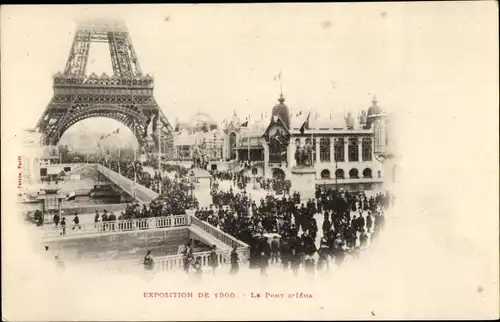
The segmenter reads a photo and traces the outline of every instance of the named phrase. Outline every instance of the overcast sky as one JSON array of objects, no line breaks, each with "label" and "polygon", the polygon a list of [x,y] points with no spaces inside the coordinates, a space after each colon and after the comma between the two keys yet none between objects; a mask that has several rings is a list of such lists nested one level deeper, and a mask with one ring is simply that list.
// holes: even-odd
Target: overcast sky
[{"label": "overcast sky", "polygon": [[[478,54],[483,54],[482,60],[495,58],[490,46],[496,41],[492,33],[485,33],[486,26],[496,26],[496,21],[484,15],[485,6],[468,3],[423,3],[293,4],[206,5],[122,6],[21,7],[2,8],[2,110],[25,111],[17,126],[33,128],[52,96],[52,75],[64,69],[74,35],[76,19],[105,17],[121,19],[126,22],[143,71],[155,77],[155,98],[170,121],[189,119],[195,112],[206,112],[219,121],[236,111],[243,118],[251,112],[260,117],[262,112],[270,112],[279,95],[280,85],[273,78],[281,69],[283,73],[283,89],[287,104],[294,115],[300,111],[316,110],[324,117],[341,117],[346,111],[369,107],[374,92],[383,108],[390,111],[419,109],[453,104],[450,96],[465,90],[471,93],[482,90],[484,82],[497,82],[477,64]],[[112,72],[106,46],[98,44],[91,49],[87,73]],[[83,121],[97,131],[114,127],[119,123],[94,119]]]}]

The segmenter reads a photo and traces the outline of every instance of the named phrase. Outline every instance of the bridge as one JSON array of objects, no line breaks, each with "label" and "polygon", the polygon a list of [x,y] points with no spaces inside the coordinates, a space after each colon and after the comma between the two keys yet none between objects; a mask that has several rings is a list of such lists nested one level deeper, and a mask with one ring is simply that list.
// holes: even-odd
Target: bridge
[{"label": "bridge", "polygon": [[[150,231],[167,231],[179,229],[188,229],[193,236],[209,245],[215,245],[219,265],[229,264],[229,256],[234,246],[236,246],[240,259],[243,262],[249,259],[249,246],[241,241],[206,222],[202,221],[191,214],[173,216],[157,217],[109,222],[89,223],[83,224],[81,229],[71,230],[67,228],[67,234],[61,235],[62,229],[52,226],[45,226],[38,228],[42,235],[42,240],[47,243],[62,242],[69,239],[80,238],[90,238],[98,236],[122,234]],[[99,274],[128,273],[138,272],[143,269],[141,257],[136,260],[75,264],[77,269],[81,268],[86,270],[90,269]],[[155,258],[155,270],[165,271],[182,268],[183,259],[181,254]],[[208,266],[210,252],[197,252],[192,255],[202,258],[202,266]]]},{"label": "bridge", "polygon": [[159,194],[152,190],[108,168],[101,164],[91,163],[87,163],[83,164],[74,164],[54,165],[51,167],[57,167],[62,169],[64,165],[72,170],[66,172],[65,176],[68,180],[62,190],[66,193],[70,192],[74,192],[78,195],[88,195],[89,191],[90,191],[88,186],[84,189],[74,188],[71,179],[71,175],[80,174],[81,179],[88,176],[90,171],[90,176],[95,176],[96,172],[105,177],[110,181],[119,187],[125,192],[139,201],[143,203],[148,204],[159,196]]},{"label": "bridge", "polygon": [[98,172],[103,175],[131,196],[140,201],[144,203],[149,203],[155,199],[160,195],[152,190],[114,171],[100,164],[96,164]]}]

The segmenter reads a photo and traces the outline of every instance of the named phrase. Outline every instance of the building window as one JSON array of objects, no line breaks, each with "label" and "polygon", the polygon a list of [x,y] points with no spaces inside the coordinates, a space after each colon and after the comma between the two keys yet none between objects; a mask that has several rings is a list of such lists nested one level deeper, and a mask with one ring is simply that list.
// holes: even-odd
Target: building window
[{"label": "building window", "polygon": [[300,139],[298,138],[296,139],[295,140],[295,145],[296,147],[300,147]]},{"label": "building window", "polygon": [[334,157],[336,162],[343,162],[344,160],[344,139],[342,138],[336,138],[334,142]]},{"label": "building window", "polygon": [[355,178],[355,179],[359,178],[358,171],[356,168],[354,168],[350,170],[349,173],[350,178]]},{"label": "building window", "polygon": [[377,173],[378,174],[378,178],[381,178],[381,172],[379,169]]},{"label": "building window", "polygon": [[381,137],[381,132],[380,125],[378,121],[377,120],[374,124],[374,139],[375,151],[381,151],[381,144],[382,146]]},{"label": "building window", "polygon": [[317,162],[319,160],[316,160],[316,138],[313,138],[312,143],[312,158],[313,162]]},{"label": "building window", "polygon": [[257,168],[253,167],[252,170],[252,175],[256,176],[258,172]]},{"label": "building window", "polygon": [[371,139],[369,138],[363,138],[362,141],[362,155],[363,161],[371,161],[372,159],[372,146]]},{"label": "building window", "polygon": [[371,169],[367,168],[363,170],[363,177],[366,178],[372,178],[372,173]]},{"label": "building window", "polygon": [[321,173],[320,176],[321,174],[321,179],[330,179],[330,171],[328,169],[324,169]]},{"label": "building window", "polygon": [[270,147],[270,153],[273,154],[281,154],[279,153],[281,152],[280,145],[273,142],[274,143],[271,143],[269,147]]},{"label": "building window", "polygon": [[320,141],[320,161],[323,162],[330,162],[330,144],[329,139],[325,138],[321,138]]},{"label": "building window", "polygon": [[350,162],[355,162],[359,161],[358,141],[358,139],[356,138],[350,138],[349,141],[348,151],[349,159]]},{"label": "building window", "polygon": [[337,169],[335,172],[335,174],[336,178],[341,179],[345,178],[344,177],[344,170],[342,169]]}]

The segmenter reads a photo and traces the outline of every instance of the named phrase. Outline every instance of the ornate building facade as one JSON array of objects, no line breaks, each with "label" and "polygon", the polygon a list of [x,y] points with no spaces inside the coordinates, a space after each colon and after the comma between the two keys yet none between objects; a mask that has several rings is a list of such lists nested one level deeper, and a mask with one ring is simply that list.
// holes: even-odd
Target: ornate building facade
[{"label": "ornate building facade", "polygon": [[290,179],[294,168],[306,167],[314,169],[316,185],[336,186],[348,190],[364,190],[377,189],[388,179],[393,182],[396,173],[395,164],[388,165],[394,152],[394,141],[392,137],[391,117],[382,111],[375,97],[368,111],[362,111],[358,117],[353,117],[349,112],[343,120],[319,120],[303,114],[293,117],[285,103],[285,98],[280,96],[277,104],[272,109],[270,118],[248,119],[242,120],[234,113],[231,119],[219,126],[208,115],[198,113],[188,122],[177,122],[174,143],[175,149],[173,159],[188,166],[192,163],[193,146],[199,146],[210,156],[209,169],[241,171],[248,175],[257,177]]},{"label": "ornate building facade", "polygon": [[249,174],[269,178],[280,178],[289,179],[292,175],[292,169],[305,166],[313,168],[316,175],[316,184],[341,187],[348,190],[366,189],[376,189],[382,185],[387,169],[384,165],[384,155],[390,150],[388,135],[389,116],[383,113],[375,97],[366,114],[364,110],[356,120],[350,113],[340,122],[332,120],[312,120],[310,116],[292,117],[285,103],[285,98],[281,95],[277,105],[273,107],[270,120],[263,120],[246,124],[235,118],[224,129],[225,136],[224,145],[224,160],[246,164],[239,169]]}]

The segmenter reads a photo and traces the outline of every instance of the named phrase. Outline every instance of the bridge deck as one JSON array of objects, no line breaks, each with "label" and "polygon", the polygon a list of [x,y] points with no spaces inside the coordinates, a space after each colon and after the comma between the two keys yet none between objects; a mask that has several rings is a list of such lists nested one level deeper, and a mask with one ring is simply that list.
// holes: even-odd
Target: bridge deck
[{"label": "bridge deck", "polygon": [[100,164],[97,164],[97,169],[100,173],[106,177],[112,182],[118,186],[127,193],[143,203],[149,203],[153,200],[157,198],[159,194],[148,188],[135,182],[132,180]]}]

